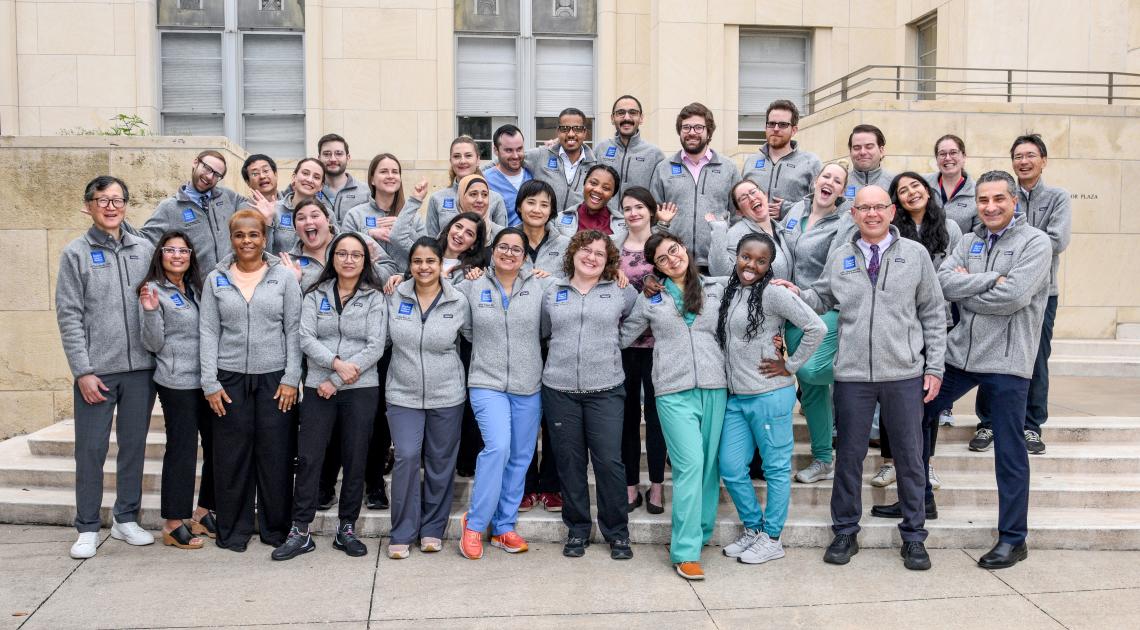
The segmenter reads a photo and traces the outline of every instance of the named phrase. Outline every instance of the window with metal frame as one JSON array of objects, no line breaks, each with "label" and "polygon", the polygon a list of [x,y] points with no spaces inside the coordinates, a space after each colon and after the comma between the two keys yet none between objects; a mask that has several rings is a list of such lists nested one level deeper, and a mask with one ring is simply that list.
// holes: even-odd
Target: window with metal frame
[{"label": "window with metal frame", "polygon": [[936,98],[937,84],[935,80],[936,76],[937,54],[937,14],[935,13],[914,23],[916,48],[915,55],[917,68],[916,75],[916,91],[918,91],[918,100],[932,100]]},{"label": "window with metal frame", "polygon": [[765,136],[765,113],[769,104],[776,99],[790,99],[800,110],[804,112],[804,94],[809,83],[810,53],[809,41],[807,32],[789,31],[764,31],[742,30],[740,34],[739,57],[738,143],[743,144],[763,144]]}]

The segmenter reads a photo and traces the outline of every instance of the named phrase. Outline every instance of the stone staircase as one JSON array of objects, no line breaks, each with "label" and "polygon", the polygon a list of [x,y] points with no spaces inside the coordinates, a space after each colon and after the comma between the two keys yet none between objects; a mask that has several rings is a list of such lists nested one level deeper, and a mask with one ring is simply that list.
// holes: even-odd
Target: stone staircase
[{"label": "stone staircase", "polygon": [[[1030,544],[1036,548],[1073,549],[1140,549],[1140,417],[1085,417],[1051,417],[1046,430],[1048,453],[1031,457]],[[72,420],[0,443],[0,522],[69,525],[74,517],[74,448]],[[928,546],[940,548],[980,548],[990,546],[996,537],[997,499],[992,452],[974,453],[966,449],[976,418],[959,415],[954,426],[942,428],[935,465],[943,485],[936,493],[941,518],[926,523],[930,533]],[[790,546],[823,547],[831,540],[829,506],[831,481],[808,485],[793,483],[789,518],[783,540]],[[156,413],[148,440],[141,519],[143,526],[157,530],[161,522],[158,507],[162,455],[165,441],[162,416]],[[896,490],[872,488],[864,483],[864,515],[860,544],[870,547],[898,545],[897,522],[869,517],[870,504],[894,501]],[[539,541],[560,541],[566,534],[559,515],[537,508],[520,516],[518,530],[524,537]],[[630,536],[635,543],[668,543],[670,533],[669,511],[656,517],[641,509],[630,514]],[[722,546],[737,536],[741,526],[727,494],[722,488],[718,524],[712,543]],[[390,512],[363,510],[356,530],[363,536],[384,536],[390,529]],[[455,537],[471,488],[471,479],[457,478],[449,537]],[[104,522],[109,523],[115,477],[114,457],[116,446],[113,435],[105,473]],[[796,416],[796,443],[793,466],[798,469],[810,462],[804,418]],[[313,527],[328,534],[336,530],[335,509],[319,513]],[[873,448],[864,464],[865,482],[878,468],[881,459]],[[666,468],[665,504],[671,504],[671,480]],[[763,497],[765,482],[755,481],[756,490]]]},{"label": "stone staircase", "polygon": [[1052,353],[1050,359],[1050,373],[1059,376],[1079,376],[1092,377],[1131,378],[1140,377],[1140,324],[1124,323],[1117,325],[1116,339],[1055,339],[1052,344]]}]

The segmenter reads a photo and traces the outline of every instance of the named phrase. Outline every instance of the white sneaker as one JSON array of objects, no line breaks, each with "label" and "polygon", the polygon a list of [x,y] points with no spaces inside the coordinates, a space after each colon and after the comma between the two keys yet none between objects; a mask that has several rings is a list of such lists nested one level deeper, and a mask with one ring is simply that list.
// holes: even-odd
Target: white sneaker
[{"label": "white sneaker", "polygon": [[827,463],[814,459],[808,467],[796,473],[795,478],[799,483],[814,483],[821,480],[830,479],[834,478],[834,463]]},{"label": "white sneaker", "polygon": [[753,544],[738,557],[738,562],[749,564],[761,564],[768,561],[785,557],[784,550],[780,541],[771,539],[766,533],[762,533],[760,537]]},{"label": "white sneaker", "polygon": [[76,559],[87,559],[95,556],[99,540],[99,536],[98,532],[83,532],[78,534],[77,540],[70,549],[70,557]]},{"label": "white sneaker", "polygon": [[933,490],[937,490],[940,488],[941,484],[940,480],[936,473],[931,463],[928,468],[928,476],[931,486]]},{"label": "white sneaker", "polygon": [[893,464],[883,464],[875,475],[870,479],[870,484],[875,487],[886,487],[896,482],[896,471]]},{"label": "white sneaker", "polygon": [[939,418],[939,425],[944,426],[952,426],[954,423],[954,418],[952,410],[948,409],[942,411]]},{"label": "white sneaker", "polygon": [[723,548],[724,555],[731,558],[737,558],[753,544],[759,537],[763,535],[761,531],[750,529],[746,527],[737,540]]},{"label": "white sneaker", "polygon": [[120,523],[114,520],[111,530],[111,537],[118,540],[122,540],[131,545],[138,546],[152,545],[155,541],[154,536],[149,532],[141,528],[136,522]]}]

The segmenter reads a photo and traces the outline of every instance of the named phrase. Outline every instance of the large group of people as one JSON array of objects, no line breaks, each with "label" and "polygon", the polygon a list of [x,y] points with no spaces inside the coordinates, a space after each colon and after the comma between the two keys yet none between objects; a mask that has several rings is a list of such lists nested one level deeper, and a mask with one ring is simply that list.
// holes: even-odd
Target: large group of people
[{"label": "large group of people", "polygon": [[[349,142],[332,133],[317,141],[317,156],[300,160],[283,188],[274,158],[255,153],[240,166],[248,196],[220,186],[230,165],[216,150],[195,157],[188,180],[137,229],[128,222],[129,185],[111,174],[93,178],[82,194],[92,227],[62,252],[56,298],[59,329],[75,383],[77,559],[95,555],[110,430],[117,434],[117,484],[111,535],[136,546],[155,539],[138,524],[146,437],[156,393],[162,404],[167,439],[161,478],[162,543],[181,549],[200,549],[208,538],[224,549],[244,552],[255,532],[281,561],[316,549],[311,529],[319,510],[338,510],[334,547],[353,557],[369,553],[355,529],[363,506],[392,512],[388,557],[437,552],[446,545],[457,476],[473,477],[456,545],[465,558],[481,559],[486,541],[510,554],[528,550],[516,526],[520,512],[538,508],[560,513],[567,530],[563,555],[583,557],[592,540],[591,471],[598,529],[614,560],[631,559],[629,513],[671,511],[670,561],[681,578],[704,579],[701,552],[713,536],[722,481],[740,517],[740,534],[722,553],[751,565],[781,559],[792,484],[830,480],[833,538],[822,559],[845,565],[857,551],[864,461],[876,426],[884,463],[869,483],[898,486],[898,502],[872,507],[872,516],[898,519],[905,568],[928,569],[925,521],[936,518],[934,455],[939,428],[957,399],[976,386],[979,423],[970,449],[995,448],[999,538],[978,565],[1003,569],[1026,557],[1029,454],[1045,452],[1050,338],[1057,306],[1057,262],[1071,235],[1068,194],[1043,183],[1047,146],[1037,134],[1012,140],[1012,172],[966,173],[966,143],[950,134],[933,143],[937,173],[883,171],[886,138],[875,125],[859,124],[848,135],[849,161],[824,163],[795,140],[800,115],[792,101],[777,100],[767,109],[765,146],[738,165],[709,147],[717,125],[709,108],[694,102],[675,115],[680,149],[669,156],[640,136],[644,107],[628,94],[612,104],[613,137],[590,147],[586,115],[570,107],[559,115],[556,140],[529,150],[519,128],[504,124],[492,136],[497,160],[481,169],[475,140],[461,135],[449,145],[449,186],[431,192],[426,179],[407,190],[398,157],[384,152],[371,159],[364,182],[348,174]],[[811,459],[793,471],[793,409],[798,402],[807,422]],[[757,497],[755,478],[767,480],[763,503]]]}]

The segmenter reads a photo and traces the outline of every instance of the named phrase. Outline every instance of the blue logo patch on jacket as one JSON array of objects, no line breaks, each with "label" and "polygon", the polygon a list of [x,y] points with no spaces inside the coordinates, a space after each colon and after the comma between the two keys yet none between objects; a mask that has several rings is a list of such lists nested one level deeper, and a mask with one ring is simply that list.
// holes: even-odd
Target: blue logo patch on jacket
[{"label": "blue logo patch on jacket", "polygon": [[853,270],[857,268],[855,256],[849,256],[844,258],[843,263],[843,269],[846,271]]},{"label": "blue logo patch on jacket", "polygon": [[553,156],[548,159],[546,167],[549,169],[558,169],[558,159]]},{"label": "blue logo patch on jacket", "polygon": [[180,308],[186,305],[185,301],[179,293],[175,292],[175,293],[171,295],[171,301],[176,307]]},{"label": "blue logo patch on jacket", "polygon": [[280,218],[280,225],[284,227],[293,227],[293,217],[287,214],[283,214]]},{"label": "blue logo patch on jacket", "polygon": [[606,148],[605,157],[612,158],[616,157],[616,153],[617,151],[616,146],[611,146]]},{"label": "blue logo patch on jacket", "polygon": [[562,217],[561,222],[564,225],[571,225],[574,221],[574,216],[570,214],[567,214]]},{"label": "blue logo patch on jacket", "polygon": [[219,275],[216,278],[216,287],[227,287],[231,286],[229,280],[225,276]]},{"label": "blue logo patch on jacket", "polygon": [[307,267],[310,263],[309,258],[301,256],[296,258],[297,262],[300,267]]},{"label": "blue logo patch on jacket", "polygon": [[184,223],[188,223],[192,222],[196,220],[196,216],[192,208],[187,208],[182,211],[182,216]]},{"label": "blue logo patch on jacket", "polygon": [[442,203],[442,207],[446,209],[453,209],[455,206],[455,198],[445,198]]},{"label": "blue logo patch on jacket", "polygon": [[649,299],[649,303],[654,304],[659,304],[663,302],[663,298],[660,292]]},{"label": "blue logo patch on jacket", "polygon": [[487,289],[481,291],[480,298],[480,302],[485,303],[492,303],[492,292]]},{"label": "blue logo patch on jacket", "polygon": [[846,188],[846,192],[845,196],[849,198],[854,198],[856,191],[856,185],[850,185]]},{"label": "blue logo patch on jacket", "polygon": [[413,303],[409,302],[403,301],[400,304],[398,311],[399,315],[410,315],[413,310]]},{"label": "blue logo patch on jacket", "polygon": [[319,311],[327,313],[331,311],[331,305],[326,297],[322,297],[319,306]]},{"label": "blue logo patch on jacket", "polygon": [[365,217],[366,227],[373,228],[377,227],[377,221],[376,217]]},{"label": "blue logo patch on jacket", "polygon": [[90,252],[92,263],[96,265],[102,265],[106,263],[105,254],[101,251],[94,251]]},{"label": "blue logo patch on jacket", "polygon": [[984,241],[977,241],[972,244],[970,251],[970,255],[977,255],[982,253],[984,249]]},{"label": "blue logo patch on jacket", "polygon": [[794,218],[789,218],[786,224],[786,229],[791,230],[795,229],[796,225],[798,224],[798,220]]},{"label": "blue logo patch on jacket", "polygon": [[675,164],[671,165],[671,174],[674,175],[680,175],[682,172],[682,166],[680,165]]},{"label": "blue logo patch on jacket", "polygon": [[764,158],[759,158],[755,160],[754,168],[760,169],[764,168],[766,163],[766,159]]},{"label": "blue logo patch on jacket", "polygon": [[568,289],[562,289],[557,292],[555,299],[556,303],[564,302],[568,301]]}]

